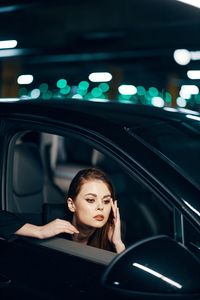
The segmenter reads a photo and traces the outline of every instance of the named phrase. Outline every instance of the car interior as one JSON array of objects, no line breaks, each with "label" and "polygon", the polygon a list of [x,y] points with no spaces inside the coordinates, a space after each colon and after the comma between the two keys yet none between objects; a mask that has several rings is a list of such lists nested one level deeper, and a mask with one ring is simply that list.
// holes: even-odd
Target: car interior
[{"label": "car interior", "polygon": [[69,136],[65,137],[45,133],[33,132],[23,133],[15,142],[13,159],[10,160],[9,174],[13,189],[8,191],[8,210],[22,217],[28,222],[40,225],[45,224],[57,218],[67,219],[70,213],[66,208],[67,191],[70,183],[75,174],[81,169],[89,167],[95,167],[104,170],[109,176],[114,184],[122,221],[122,232],[126,246],[145,238],[161,234],[165,234],[173,237],[173,214],[172,209],[165,204],[151,191],[136,180],[130,177],[114,160],[93,147],[89,144],[76,137]]}]

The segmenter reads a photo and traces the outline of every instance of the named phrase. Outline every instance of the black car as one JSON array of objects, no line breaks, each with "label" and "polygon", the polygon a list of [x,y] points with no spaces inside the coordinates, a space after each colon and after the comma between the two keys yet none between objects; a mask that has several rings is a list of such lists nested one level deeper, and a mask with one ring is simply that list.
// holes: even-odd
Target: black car
[{"label": "black car", "polygon": [[2,299],[79,299],[83,297],[90,299],[114,298],[119,299],[200,299],[200,162],[199,158],[200,148],[200,114],[194,111],[169,108],[157,108],[110,102],[102,103],[94,101],[54,99],[49,101],[41,100],[22,100],[10,103],[0,103],[1,167],[0,177],[1,193],[1,209],[9,211],[34,224],[43,224],[58,217],[62,218],[64,204],[69,183],[78,170],[91,166],[101,168],[108,174],[114,183],[124,229],[124,241],[127,249],[119,254],[76,243],[58,236],[47,240],[19,237],[9,241],[0,239],[0,285]]}]

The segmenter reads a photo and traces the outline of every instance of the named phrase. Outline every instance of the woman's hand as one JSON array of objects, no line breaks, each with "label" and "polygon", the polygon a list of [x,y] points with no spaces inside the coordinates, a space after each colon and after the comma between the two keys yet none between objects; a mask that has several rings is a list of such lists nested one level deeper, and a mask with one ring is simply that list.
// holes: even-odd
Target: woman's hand
[{"label": "woman's hand", "polygon": [[38,226],[30,224],[27,223],[16,232],[17,235],[21,235],[31,237],[40,238],[38,239],[43,239],[52,237],[61,233],[67,233],[71,234],[78,233],[80,232],[69,222],[61,219],[56,219],[47,224],[42,226]]},{"label": "woman's hand", "polygon": [[47,238],[52,237],[61,233],[67,233],[71,234],[78,233],[80,232],[69,222],[65,220],[59,219],[55,219],[55,220],[45,225],[41,226],[40,230],[41,236],[40,238],[43,239]]},{"label": "woman's hand", "polygon": [[109,228],[108,237],[110,241],[114,246],[116,250],[117,253],[119,253],[125,250],[125,246],[122,241],[121,238],[121,223],[119,209],[117,206],[117,201],[115,200],[113,204],[113,200],[111,200],[111,204],[113,213],[113,221]]}]

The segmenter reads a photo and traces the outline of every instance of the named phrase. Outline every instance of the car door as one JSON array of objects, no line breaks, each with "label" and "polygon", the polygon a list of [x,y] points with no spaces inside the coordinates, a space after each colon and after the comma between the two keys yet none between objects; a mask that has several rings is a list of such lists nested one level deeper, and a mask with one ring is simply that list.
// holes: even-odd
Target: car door
[{"label": "car door", "polygon": [[[1,240],[0,255],[1,274],[5,276],[10,282],[2,291],[7,299],[13,299],[13,297],[35,299],[69,299],[74,295],[77,299],[84,296],[89,298],[94,296],[98,299],[112,295],[113,292],[104,288],[101,283],[101,279],[108,265],[116,255],[115,253],[78,244],[78,246],[75,242],[63,240],[58,237],[47,241],[41,241],[25,238],[18,238],[10,242]],[[78,137],[80,141],[84,141],[91,145],[98,151],[103,154],[110,160],[109,164],[105,161],[104,167],[112,165],[112,159],[115,166],[110,170],[114,179],[118,183],[121,211],[126,224],[127,237],[127,247],[139,240],[141,240],[153,235],[162,234],[168,234],[174,237],[174,225],[173,220],[174,208],[172,204],[172,198],[155,182],[155,190],[152,185],[148,186],[147,181],[139,176],[137,172],[132,172],[124,160],[124,152],[119,148],[114,153],[112,141],[110,141],[110,150],[107,138],[105,139],[96,132],[91,136],[91,132],[84,131],[84,139],[80,132],[80,128],[73,130],[73,136]],[[10,193],[12,190],[12,168],[13,152],[14,146],[18,138],[27,130],[41,132],[49,132],[63,135],[72,134],[70,130],[65,127],[58,127],[52,131],[51,122],[42,124],[39,122],[31,122],[19,119],[14,122],[8,122],[7,129],[4,126],[4,134],[2,138],[4,149],[2,157],[2,164],[4,167],[2,173],[2,185],[6,185],[2,192],[2,208],[9,207],[8,203],[13,200]],[[119,294],[114,294],[116,299],[122,296]],[[123,160],[119,156],[123,153]],[[145,222],[141,222],[141,215]],[[129,185],[129,189],[125,188]]]},{"label": "car door", "polygon": [[[5,287],[2,282],[2,294],[7,299],[36,299],[63,299],[70,298],[72,295],[77,298],[85,296],[89,297],[95,293],[98,298],[102,293],[102,288],[98,287],[99,283],[99,279],[105,267],[115,254],[103,250],[95,249],[89,246],[75,245],[76,243],[58,238],[57,240],[48,241],[47,245],[37,240],[19,237],[11,241],[0,240],[0,261],[2,278],[8,278],[9,284]],[[13,203],[13,158],[15,145],[21,142],[23,133],[27,131],[30,124],[26,123],[26,127],[22,127],[22,120],[12,125],[12,122],[8,125],[10,132],[4,132],[4,156],[6,165],[3,181],[5,180],[7,193],[5,193],[7,199],[2,199],[2,207],[4,205],[15,214],[26,216],[32,214],[32,202],[29,203],[30,208],[30,212],[23,213],[23,205],[18,211]],[[24,177],[31,176],[31,174],[24,173]]]}]

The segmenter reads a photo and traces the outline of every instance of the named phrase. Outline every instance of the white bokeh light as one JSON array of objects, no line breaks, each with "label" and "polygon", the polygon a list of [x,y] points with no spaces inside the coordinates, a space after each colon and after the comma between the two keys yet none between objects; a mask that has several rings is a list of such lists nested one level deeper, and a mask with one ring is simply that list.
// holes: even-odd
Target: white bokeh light
[{"label": "white bokeh light", "polygon": [[83,99],[83,96],[79,94],[75,94],[71,97],[74,99]]},{"label": "white bokeh light", "polygon": [[188,78],[193,79],[200,79],[200,70],[190,70],[186,72],[188,73],[187,74]]},{"label": "white bokeh light", "polygon": [[37,89],[33,89],[30,94],[30,96],[32,99],[36,99],[39,98],[40,94],[41,93],[39,89],[35,88]]},{"label": "white bokeh light", "polygon": [[185,107],[187,103],[185,99],[181,97],[177,97],[176,102],[179,107]]},{"label": "white bokeh light", "polygon": [[88,79],[92,82],[108,82],[112,80],[112,75],[110,73],[106,72],[93,72],[95,73],[91,73],[88,78],[90,78]]},{"label": "white bokeh light", "polygon": [[8,40],[4,41],[0,41],[0,49],[8,49],[15,48],[17,45],[17,41],[15,40]]},{"label": "white bokeh light", "polygon": [[33,79],[33,76],[31,75],[20,75],[17,80],[17,83],[20,84],[28,84],[32,83]]},{"label": "white bokeh light", "polygon": [[174,59],[176,62],[177,63],[180,65],[186,65],[190,62],[191,58],[191,55],[189,51],[185,49],[178,49],[176,50],[175,50],[173,55]]},{"label": "white bokeh light", "polygon": [[160,97],[153,97],[152,100],[152,105],[156,107],[163,107],[165,103],[163,99]]},{"label": "white bokeh light", "polygon": [[181,97],[185,99],[188,99],[192,96],[190,95],[194,95],[199,93],[199,88],[195,85],[183,85],[182,84],[181,89],[179,93]]},{"label": "white bokeh light", "polygon": [[123,95],[135,95],[137,92],[137,88],[133,85],[120,85],[118,88],[119,93]]}]

